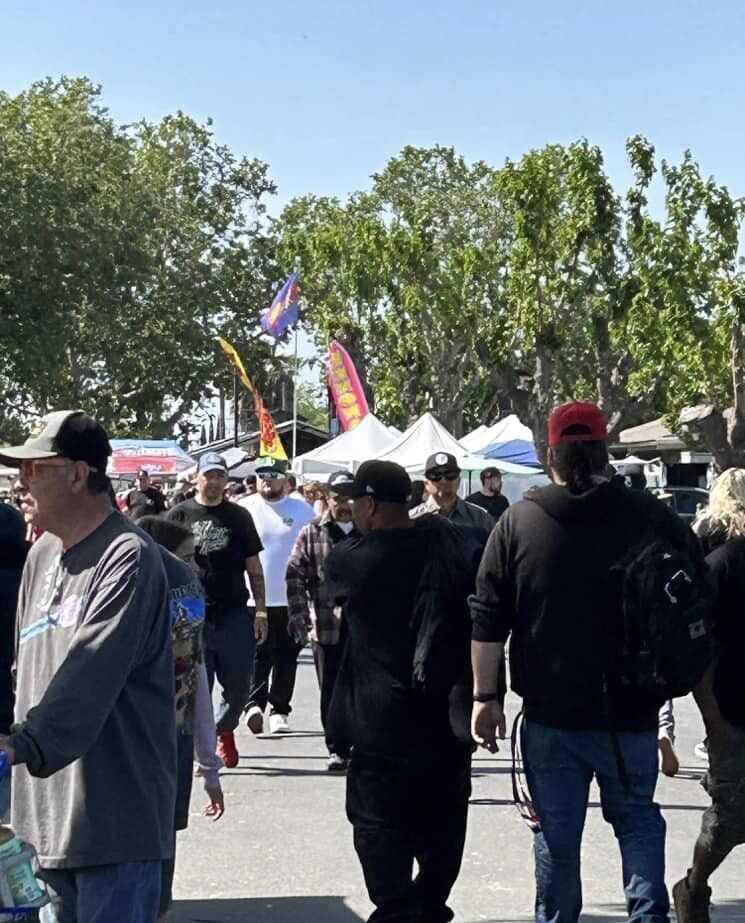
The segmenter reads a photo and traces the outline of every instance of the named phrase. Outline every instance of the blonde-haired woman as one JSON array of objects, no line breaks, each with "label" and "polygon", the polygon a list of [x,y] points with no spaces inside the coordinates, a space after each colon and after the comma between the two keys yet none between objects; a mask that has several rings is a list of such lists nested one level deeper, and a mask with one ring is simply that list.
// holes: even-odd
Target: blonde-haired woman
[{"label": "blonde-haired woman", "polygon": [[708,507],[697,519],[697,524],[706,523],[706,540],[711,550],[706,558],[715,595],[714,630],[717,646],[715,662],[694,692],[707,732],[709,767],[703,783],[713,802],[703,815],[701,831],[694,849],[693,863],[686,876],[673,887],[673,895],[679,923],[704,923],[709,920],[709,877],[735,846],[745,843],[745,800],[743,796],[743,780],[745,776],[745,671],[742,666],[745,647],[745,470],[734,468],[722,473],[713,486]]}]

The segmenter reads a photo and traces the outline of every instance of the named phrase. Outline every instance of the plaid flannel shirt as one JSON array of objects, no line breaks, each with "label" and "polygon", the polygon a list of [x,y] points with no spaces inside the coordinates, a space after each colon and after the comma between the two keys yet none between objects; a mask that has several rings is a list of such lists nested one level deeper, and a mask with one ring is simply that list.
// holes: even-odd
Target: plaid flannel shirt
[{"label": "plaid flannel shirt", "polygon": [[303,527],[298,535],[289,560],[286,574],[288,605],[288,626],[292,634],[300,633],[303,629],[313,631],[314,640],[321,644],[332,645],[339,643],[340,629],[340,619],[327,599],[325,583],[324,566],[329,553],[337,542],[346,537],[327,511],[321,518],[314,520]]}]

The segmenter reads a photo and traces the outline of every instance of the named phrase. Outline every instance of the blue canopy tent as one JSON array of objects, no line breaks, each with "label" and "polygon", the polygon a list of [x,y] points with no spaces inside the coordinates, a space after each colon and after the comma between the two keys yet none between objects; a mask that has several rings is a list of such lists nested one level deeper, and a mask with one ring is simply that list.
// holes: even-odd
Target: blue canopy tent
[{"label": "blue canopy tent", "polygon": [[497,461],[503,461],[531,467],[541,467],[536,454],[534,442],[520,439],[514,439],[503,442],[495,442],[479,452],[485,457]]}]

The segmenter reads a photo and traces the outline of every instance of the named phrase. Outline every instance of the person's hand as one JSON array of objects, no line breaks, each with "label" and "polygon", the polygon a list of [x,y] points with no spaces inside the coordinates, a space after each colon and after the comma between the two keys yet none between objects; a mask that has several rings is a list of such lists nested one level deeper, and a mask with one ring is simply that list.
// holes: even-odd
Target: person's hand
[{"label": "person's hand", "polygon": [[224,794],[219,784],[216,788],[206,788],[207,794],[211,802],[203,808],[202,812],[203,816],[209,817],[216,821],[222,817],[225,809],[224,804]]},{"label": "person's hand", "polygon": [[295,620],[290,620],[287,627],[288,633],[295,643],[303,647],[307,645],[309,628],[303,622]]},{"label": "person's hand", "polygon": [[506,732],[506,719],[502,708],[496,700],[491,702],[473,704],[471,731],[474,741],[480,746],[492,753],[498,752],[497,734],[499,739],[504,739]]},{"label": "person's hand", "polygon": [[269,632],[268,618],[264,616],[255,618],[254,627],[255,638],[257,645],[261,645],[267,641]]}]

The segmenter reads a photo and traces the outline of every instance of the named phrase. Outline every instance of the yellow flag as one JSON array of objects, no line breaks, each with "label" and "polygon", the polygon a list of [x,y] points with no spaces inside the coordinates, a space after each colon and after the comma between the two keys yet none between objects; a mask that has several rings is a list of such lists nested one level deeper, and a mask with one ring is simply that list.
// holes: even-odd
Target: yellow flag
[{"label": "yellow flag", "polygon": [[287,456],[272,419],[252,381],[249,377],[237,352],[233,346],[222,338],[218,338],[219,343],[226,354],[231,365],[235,370],[244,385],[252,394],[256,415],[259,422],[260,436],[259,457],[270,458],[288,461]]},{"label": "yellow flag", "polygon": [[242,362],[235,348],[223,338],[218,337],[218,341],[226,354],[231,365],[238,374],[244,386],[253,393],[254,387],[246,372]]}]

